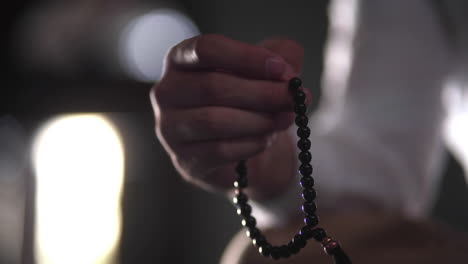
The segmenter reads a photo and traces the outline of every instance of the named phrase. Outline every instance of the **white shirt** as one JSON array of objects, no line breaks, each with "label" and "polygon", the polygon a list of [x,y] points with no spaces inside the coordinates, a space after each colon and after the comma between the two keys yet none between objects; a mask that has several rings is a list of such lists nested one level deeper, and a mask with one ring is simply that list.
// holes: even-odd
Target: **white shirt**
[{"label": "white shirt", "polygon": [[[461,63],[456,62],[457,55],[440,20],[439,15],[429,1],[419,0],[336,0],[331,3],[329,37],[327,45],[323,83],[323,97],[318,112],[313,115],[310,121],[314,175],[318,195],[317,200],[319,207],[343,209],[342,195],[351,195],[364,197],[377,203],[383,207],[397,210],[409,217],[421,218],[427,216],[432,206],[440,179],[444,159],[443,132],[447,117],[442,98],[443,88],[455,80],[459,80]],[[294,181],[294,186],[282,197],[261,206],[274,215],[275,220],[300,209],[300,186]],[[291,135],[296,139],[296,127],[291,127]],[[465,118],[468,123],[468,113]],[[467,124],[465,130],[468,134]]]}]

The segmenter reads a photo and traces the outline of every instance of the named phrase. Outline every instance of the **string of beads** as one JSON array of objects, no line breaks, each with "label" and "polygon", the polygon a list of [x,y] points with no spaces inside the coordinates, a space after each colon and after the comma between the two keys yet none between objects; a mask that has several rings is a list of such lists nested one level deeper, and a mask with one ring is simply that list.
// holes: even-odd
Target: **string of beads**
[{"label": "string of beads", "polygon": [[235,195],[233,201],[237,208],[237,213],[242,219],[242,225],[247,229],[246,233],[252,240],[253,245],[257,247],[260,253],[266,257],[270,257],[274,259],[287,258],[297,253],[306,246],[308,240],[313,239],[321,243],[325,253],[333,257],[335,264],[351,264],[350,260],[344,252],[338,241],[330,237],[323,228],[317,227],[319,223],[319,219],[316,214],[317,207],[314,201],[316,197],[316,192],[314,188],[314,180],[312,177],[313,168],[310,164],[312,157],[310,151],[311,143],[309,139],[310,134],[310,130],[308,126],[307,107],[305,103],[306,95],[300,88],[303,82],[296,77],[289,80],[289,89],[294,101],[294,111],[296,114],[295,123],[297,126],[297,135],[299,138],[297,146],[300,150],[298,158],[301,163],[299,167],[299,172],[302,176],[300,183],[303,188],[302,196],[304,200],[302,210],[305,216],[304,221],[305,225],[301,229],[287,244],[279,246],[274,246],[270,244],[262,233],[256,226],[256,221],[255,217],[251,215],[252,211],[252,207],[248,204],[248,197],[243,191],[248,185],[246,161],[240,161],[236,167],[237,179],[234,183],[235,191]]}]

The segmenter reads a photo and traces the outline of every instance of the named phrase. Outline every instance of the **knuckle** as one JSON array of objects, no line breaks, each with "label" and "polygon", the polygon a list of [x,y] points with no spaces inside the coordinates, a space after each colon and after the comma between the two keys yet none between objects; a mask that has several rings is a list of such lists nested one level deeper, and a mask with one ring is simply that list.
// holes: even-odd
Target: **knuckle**
[{"label": "knuckle", "polygon": [[267,136],[263,136],[265,137],[262,137],[256,141],[254,146],[249,154],[249,156],[252,156],[262,152],[266,150],[268,146],[269,137]]},{"label": "knuckle", "polygon": [[160,114],[156,121],[156,130],[158,138],[161,140],[167,141],[170,137],[170,128],[171,126],[168,121],[170,119],[166,118],[166,115],[164,114]]},{"label": "knuckle", "polygon": [[234,91],[232,83],[232,79],[227,75],[222,73],[216,72],[210,72],[206,74],[201,91],[201,96],[206,99],[208,103],[228,106],[234,106],[235,102],[239,102],[243,100],[239,95],[239,94]]},{"label": "knuckle", "polygon": [[181,155],[174,155],[171,159],[174,166],[177,171],[183,180],[192,183],[194,179],[192,175],[193,175],[193,171],[197,164],[194,164],[194,162],[190,160],[190,157],[184,157]]},{"label": "knuckle", "polygon": [[151,91],[151,95],[154,99],[155,103],[158,105],[164,105],[165,103],[168,99],[170,93],[169,92],[170,89],[168,88],[170,87],[167,83],[166,79],[164,77],[158,84],[154,85]]},{"label": "knuckle", "polygon": [[280,88],[275,85],[268,85],[268,87],[265,87],[264,92],[265,90],[265,93],[261,100],[263,100],[262,103],[267,106],[273,109],[280,109],[285,107],[284,102],[284,96]]},{"label": "knuckle", "polygon": [[203,35],[196,39],[196,40],[194,44],[194,52],[199,61],[204,61],[207,55],[208,50],[210,45],[210,38],[205,35]]},{"label": "knuckle", "polygon": [[165,64],[168,65],[172,65],[170,64],[175,63],[177,64],[182,63],[181,56],[180,56],[183,52],[183,47],[187,45],[185,44],[189,41],[187,40],[185,40],[171,47],[168,51],[164,59]]},{"label": "knuckle", "polygon": [[214,155],[223,160],[231,160],[232,158],[232,152],[229,147],[225,142],[219,142],[215,144],[214,149]]},{"label": "knuckle", "polygon": [[166,62],[169,58],[171,58],[176,54],[178,49],[179,49],[181,45],[184,41],[182,41],[178,43],[174,45],[172,45],[168,50],[165,58]]},{"label": "knuckle", "polygon": [[202,89],[200,89],[203,97],[207,99],[212,99],[209,101],[211,101],[217,97],[219,87],[222,83],[218,74],[214,72],[208,72],[205,77],[204,80]]},{"label": "knuckle", "polygon": [[264,89],[265,93],[263,97],[262,98],[262,104],[270,107],[275,105],[276,98],[276,94],[275,89],[272,88],[274,87],[266,87],[268,88]]},{"label": "knuckle", "polygon": [[215,133],[221,129],[221,126],[219,120],[219,114],[211,109],[206,109],[208,110],[201,111],[198,116],[197,120],[195,120],[195,123],[200,124],[198,125],[202,126],[201,131],[205,131],[208,133]]},{"label": "knuckle", "polygon": [[177,65],[181,65],[192,64],[196,58],[193,55],[195,51],[196,44],[200,36],[197,36],[192,38],[186,39],[175,45],[170,48],[167,54],[165,59],[166,67],[173,64]]},{"label": "knuckle", "polygon": [[216,49],[217,43],[218,43],[223,41],[227,39],[221,35],[215,34],[204,34],[206,35],[201,35],[197,37],[194,43],[194,49],[195,53],[198,58],[199,61],[206,61],[211,53],[212,50]]}]

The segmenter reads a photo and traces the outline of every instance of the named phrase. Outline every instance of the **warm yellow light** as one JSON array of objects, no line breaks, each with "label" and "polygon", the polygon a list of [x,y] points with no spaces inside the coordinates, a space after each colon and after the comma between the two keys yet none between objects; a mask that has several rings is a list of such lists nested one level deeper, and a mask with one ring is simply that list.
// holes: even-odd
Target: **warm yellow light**
[{"label": "warm yellow light", "polygon": [[39,133],[34,143],[34,158],[37,187],[36,201],[35,246],[36,261],[41,264],[67,264],[116,263],[115,255],[120,235],[121,218],[120,213],[120,198],[123,180],[124,157],[122,144],[117,132],[108,121],[99,115],[91,114],[62,116],[49,122]]}]

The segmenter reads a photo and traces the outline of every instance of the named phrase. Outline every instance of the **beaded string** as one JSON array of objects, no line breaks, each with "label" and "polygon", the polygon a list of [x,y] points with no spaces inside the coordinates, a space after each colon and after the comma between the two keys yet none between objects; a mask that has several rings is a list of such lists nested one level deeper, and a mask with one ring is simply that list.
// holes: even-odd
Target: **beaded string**
[{"label": "beaded string", "polygon": [[236,167],[237,179],[234,183],[235,191],[235,195],[233,201],[237,208],[237,214],[241,216],[242,220],[242,225],[247,229],[246,233],[252,240],[253,245],[256,246],[261,254],[266,257],[270,257],[276,260],[282,258],[287,258],[297,253],[306,246],[308,240],[313,239],[320,242],[326,254],[334,258],[334,264],[351,264],[350,260],[343,250],[338,241],[330,237],[323,228],[317,227],[319,220],[316,214],[317,207],[314,201],[316,197],[316,192],[314,188],[314,180],[312,177],[313,168],[310,164],[312,156],[309,151],[311,144],[309,139],[310,133],[308,126],[307,107],[305,103],[306,96],[304,92],[299,89],[303,83],[298,77],[294,77],[289,82],[289,88],[294,100],[294,111],[296,114],[295,122],[297,126],[297,135],[299,138],[297,146],[301,151],[298,156],[300,162],[299,171],[302,176],[300,183],[303,188],[302,196],[304,200],[302,207],[305,216],[304,220],[305,224],[302,228],[287,244],[279,246],[274,246],[269,243],[261,232],[256,226],[256,219],[251,214],[252,208],[248,203],[248,197],[242,190],[248,186],[246,160],[240,161]]}]

